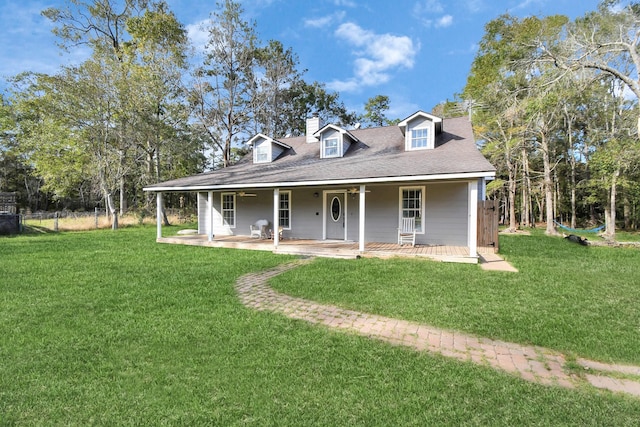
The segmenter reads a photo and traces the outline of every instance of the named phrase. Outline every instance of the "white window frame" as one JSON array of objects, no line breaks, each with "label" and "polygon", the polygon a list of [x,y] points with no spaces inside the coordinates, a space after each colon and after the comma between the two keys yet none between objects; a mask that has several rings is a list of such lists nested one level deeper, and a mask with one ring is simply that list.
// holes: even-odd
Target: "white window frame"
[{"label": "white window frame", "polygon": [[399,187],[399,204],[398,227],[402,226],[401,225],[402,219],[405,210],[410,210],[415,211],[415,208],[407,208],[405,209],[403,205],[404,199],[403,195],[404,191],[417,190],[421,192],[420,199],[420,205],[419,210],[420,218],[420,222],[418,225],[416,222],[416,234],[425,234],[425,212],[426,186],[406,186],[404,187]]},{"label": "white window frame", "polygon": [[[339,136],[336,135],[325,139],[324,137],[322,140],[322,158],[332,158],[341,157],[341,145]],[[327,143],[330,141],[334,141],[335,139],[335,154],[330,154],[332,155],[327,154]]]},{"label": "white window frame", "polygon": [[[278,208],[278,226],[280,226],[281,216],[281,211],[288,211],[288,220],[289,224],[286,226],[282,225],[284,230],[291,230],[292,216],[291,218],[292,210],[292,200],[291,191],[280,191],[280,195],[279,199],[280,201],[280,205]],[[288,205],[287,209],[282,209],[282,199],[283,195],[286,195],[288,200]]]},{"label": "white window frame", "polygon": [[[254,163],[266,163],[270,162],[271,150],[271,144],[267,141],[264,140],[259,142],[254,143]],[[260,160],[260,155],[264,156],[264,159]]]},{"label": "white window frame", "polygon": [[[227,226],[232,229],[236,229],[236,205],[237,207],[236,199],[236,194],[231,192],[227,192],[225,193],[221,193],[221,203],[220,207],[221,221],[222,226]],[[230,196],[232,201],[233,205],[231,209],[225,208],[225,196]],[[225,217],[227,212],[232,212],[232,218],[233,224],[225,223]]]},{"label": "white window frame", "polygon": [[[410,142],[409,141],[410,146],[410,150],[421,150],[429,148],[429,127],[417,127],[411,129]],[[424,145],[415,145],[419,141],[424,141]],[[424,135],[418,136],[414,134],[424,132]]]},{"label": "white window frame", "polygon": [[[416,151],[433,149],[435,146],[435,127],[434,123],[428,120],[423,120],[421,121],[417,121],[407,127],[405,135],[405,151]],[[420,137],[414,138],[414,131],[426,131],[426,144],[425,146],[414,147],[414,141],[417,139],[425,139],[424,137]]]}]

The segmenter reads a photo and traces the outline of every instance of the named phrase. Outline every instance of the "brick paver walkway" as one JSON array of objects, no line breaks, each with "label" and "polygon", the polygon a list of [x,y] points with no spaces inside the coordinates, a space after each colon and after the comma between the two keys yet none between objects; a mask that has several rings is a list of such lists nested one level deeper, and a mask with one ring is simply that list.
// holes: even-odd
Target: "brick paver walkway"
[{"label": "brick paver walkway", "polygon": [[282,265],[270,270],[246,275],[237,280],[236,289],[243,304],[253,309],[280,313],[294,319],[298,319],[412,348],[419,351],[427,351],[464,361],[469,361],[509,372],[526,380],[542,384],[574,388],[586,382],[596,387],[640,396],[640,381],[621,378],[640,377],[640,367],[632,366],[611,365],[578,358],[577,363],[591,372],[581,377],[568,374],[565,370],[565,358],[563,354],[552,350],[534,346],[529,346],[477,337],[459,332],[441,329],[419,323],[344,309],[278,293],[267,285],[270,278],[310,261],[306,259]]}]

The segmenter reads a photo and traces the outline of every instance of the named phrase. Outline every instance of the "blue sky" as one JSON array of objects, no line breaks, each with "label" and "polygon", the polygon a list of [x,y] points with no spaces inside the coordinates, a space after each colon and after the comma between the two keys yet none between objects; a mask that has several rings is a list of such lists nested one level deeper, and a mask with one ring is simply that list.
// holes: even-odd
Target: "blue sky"
[{"label": "blue sky", "polygon": [[[574,18],[597,8],[597,0],[241,0],[246,19],[255,21],[259,38],[264,41],[275,39],[292,48],[299,57],[301,69],[306,69],[305,80],[324,82],[328,88],[338,92],[348,108],[360,112],[368,99],[379,94],[389,96],[391,103],[389,118],[404,118],[419,109],[429,111],[437,103],[450,99],[462,90],[486,23],[504,13],[517,16],[563,14]],[[1,0],[0,5],[0,80],[25,70],[54,74],[60,65],[81,61],[88,53],[81,48],[67,54],[59,50],[51,33],[51,24],[39,14],[43,9],[62,4],[60,0]],[[200,30],[201,22],[207,19],[215,4],[214,0],[166,0],[170,7],[187,29],[196,46],[203,44],[203,34]]]}]

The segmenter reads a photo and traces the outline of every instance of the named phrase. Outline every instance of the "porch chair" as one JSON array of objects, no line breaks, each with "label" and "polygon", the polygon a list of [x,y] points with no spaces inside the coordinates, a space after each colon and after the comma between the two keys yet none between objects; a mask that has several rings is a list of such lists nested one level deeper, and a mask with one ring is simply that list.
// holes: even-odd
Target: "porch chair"
[{"label": "porch chair", "polygon": [[268,220],[264,219],[260,219],[250,226],[250,238],[268,239],[267,228],[269,224]]},{"label": "porch chair", "polygon": [[398,245],[410,244],[415,247],[415,238],[416,234],[415,223],[415,217],[408,217],[406,218],[402,218],[401,226],[398,230]]}]

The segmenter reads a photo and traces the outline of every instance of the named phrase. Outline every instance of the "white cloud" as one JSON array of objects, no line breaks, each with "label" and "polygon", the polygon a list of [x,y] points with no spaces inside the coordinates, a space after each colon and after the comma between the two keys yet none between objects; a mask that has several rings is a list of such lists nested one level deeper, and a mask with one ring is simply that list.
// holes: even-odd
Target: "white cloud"
[{"label": "white cloud", "polygon": [[450,50],[447,55],[466,55],[475,54],[478,50],[479,46],[475,43],[473,43],[466,49],[458,49]]},{"label": "white cloud", "polygon": [[357,7],[357,5],[355,1],[349,0],[334,0],[334,4],[337,6],[344,7],[349,7],[353,8]]},{"label": "white cloud", "polygon": [[389,81],[393,70],[400,68],[413,68],[414,59],[419,49],[409,37],[386,34],[378,34],[360,27],[356,24],[349,22],[339,26],[335,33],[337,37],[344,40],[357,49],[354,53],[357,57],[354,62],[354,76],[346,81],[333,81],[328,84],[329,88],[340,91],[352,92],[366,86],[374,86]]},{"label": "white cloud", "polygon": [[484,0],[466,0],[465,5],[466,5],[466,9],[473,13],[479,12],[485,8],[486,6]]},{"label": "white cloud", "polygon": [[452,24],[454,18],[450,15],[445,15],[436,21],[435,25],[437,28],[441,28],[448,27]]},{"label": "white cloud", "polygon": [[444,9],[441,3],[437,0],[424,0],[417,2],[414,6],[413,10],[414,14],[419,15],[432,14],[436,14],[443,13]]},{"label": "white cloud", "polygon": [[533,6],[537,5],[540,7],[544,6],[545,0],[523,0],[513,8],[515,10],[520,9],[524,9]]},{"label": "white cloud", "polygon": [[[453,21],[453,16],[449,14],[443,14],[445,10],[442,4],[437,0],[423,0],[414,4],[413,11],[413,16],[417,17],[426,27],[430,27],[434,26],[437,28],[444,28],[450,26]],[[439,15],[441,15],[438,19],[433,17]]]},{"label": "white cloud", "polygon": [[186,29],[188,37],[194,47],[199,51],[204,51],[206,45],[208,41],[209,35],[208,31],[206,27],[209,21],[208,19],[204,19],[198,22],[186,25]]},{"label": "white cloud", "polygon": [[336,23],[342,22],[346,14],[344,11],[339,11],[329,15],[322,17],[311,19],[305,19],[304,22],[305,27],[316,28],[323,28]]}]

